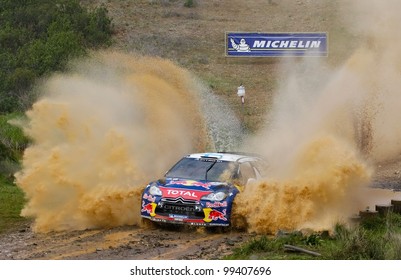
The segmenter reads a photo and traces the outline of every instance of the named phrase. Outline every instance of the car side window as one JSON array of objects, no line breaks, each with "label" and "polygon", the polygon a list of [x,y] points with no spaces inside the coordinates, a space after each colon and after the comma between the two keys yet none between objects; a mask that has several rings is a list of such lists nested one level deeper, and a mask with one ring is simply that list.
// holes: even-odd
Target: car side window
[{"label": "car side window", "polygon": [[247,183],[250,178],[256,179],[256,176],[254,170],[252,166],[249,162],[244,162],[240,164],[240,168],[241,180],[244,185]]},{"label": "car side window", "polygon": [[266,172],[268,167],[266,162],[262,161],[255,161],[251,163],[255,171],[256,175],[256,179],[259,179],[266,176]]}]

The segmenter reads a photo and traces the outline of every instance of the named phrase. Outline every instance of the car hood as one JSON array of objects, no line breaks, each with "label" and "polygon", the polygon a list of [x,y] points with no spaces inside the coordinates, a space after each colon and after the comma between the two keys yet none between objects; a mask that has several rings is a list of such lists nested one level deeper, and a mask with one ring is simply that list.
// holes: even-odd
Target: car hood
[{"label": "car hood", "polygon": [[167,187],[182,188],[198,190],[202,190],[213,191],[217,189],[225,186],[229,186],[229,184],[222,182],[214,182],[199,180],[174,179],[167,178],[165,183],[164,186]]},{"label": "car hood", "polygon": [[164,184],[159,183],[159,187],[163,193],[163,197],[172,198],[182,197],[183,199],[200,200],[204,196],[218,190],[225,189],[230,189],[233,187],[227,183],[219,182],[214,182],[202,181],[179,179],[175,179],[167,178]]}]

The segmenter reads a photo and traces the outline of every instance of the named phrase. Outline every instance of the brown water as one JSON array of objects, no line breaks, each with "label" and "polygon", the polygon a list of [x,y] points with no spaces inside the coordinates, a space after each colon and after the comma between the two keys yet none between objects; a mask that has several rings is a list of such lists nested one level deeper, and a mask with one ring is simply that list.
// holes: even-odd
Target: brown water
[{"label": "brown water", "polygon": [[[200,112],[199,87],[188,72],[166,60],[107,52],[95,54],[90,60],[74,63],[69,74],[54,76],[41,85],[42,96],[28,113],[29,121],[24,127],[26,133],[34,142],[25,152],[22,171],[17,174],[17,183],[26,194],[28,201],[21,213],[25,216],[35,217],[35,231],[67,230],[139,224],[139,194],[148,181],[160,177],[170,165],[186,153],[208,150],[211,146],[204,118]],[[236,215],[244,216],[250,232],[273,233],[279,229],[293,230],[306,227],[318,230],[330,228],[372,202],[372,193],[368,188],[376,163],[401,156],[401,36],[399,30],[401,19],[398,13],[401,7],[398,1],[370,1],[339,1],[350,15],[349,25],[351,32],[357,35],[362,44],[342,66],[332,69],[324,62],[308,58],[296,63],[289,61],[283,65],[283,78],[267,121],[266,128],[247,141],[244,148],[261,154],[270,164],[265,178],[249,186],[236,198],[234,210]],[[377,191],[373,198],[391,197],[390,193]]]},{"label": "brown water", "polygon": [[331,69],[324,62],[308,59],[296,63],[291,61],[283,65],[283,72],[286,76],[277,93],[272,111],[268,118],[269,126],[248,142],[246,148],[261,154],[270,162],[266,178],[250,186],[236,198],[235,215],[245,217],[250,231],[273,233],[279,229],[292,230],[306,227],[318,230],[331,228],[337,222],[347,222],[347,218],[370,205],[374,199],[381,201],[383,197],[389,198],[397,196],[386,191],[377,190],[372,198],[372,191],[367,188],[374,173],[374,167],[378,162],[398,158],[401,154],[401,49],[401,36],[399,30],[401,19],[398,14],[401,4],[396,1],[339,1],[351,15],[346,19],[354,35],[358,35],[361,43],[350,58],[342,65],[336,69]]},{"label": "brown water", "polygon": [[263,233],[274,233],[278,230],[292,230],[304,228],[310,228],[316,230],[330,229],[335,222],[339,222],[363,205],[358,201],[363,187],[368,184],[372,171],[358,156],[356,152],[344,142],[328,135],[321,135],[307,143],[299,150],[297,156],[288,168],[287,176],[279,178],[270,173],[270,177],[248,185],[245,191],[236,196],[234,208],[235,214],[246,218],[248,230]]},{"label": "brown water", "polygon": [[170,62],[161,59],[131,56],[117,53],[106,52],[95,54],[91,59],[74,64],[71,73],[52,77],[41,86],[42,96],[28,113],[29,122],[23,126],[26,134],[33,139],[33,143],[24,154],[22,171],[17,174],[17,183],[25,193],[28,200],[21,215],[35,217],[35,231],[67,230],[134,224],[139,223],[140,203],[139,199],[141,191],[151,179],[157,179],[176,161],[186,153],[205,150],[208,142],[202,118],[198,110],[197,96],[194,92],[194,81],[189,73]]}]

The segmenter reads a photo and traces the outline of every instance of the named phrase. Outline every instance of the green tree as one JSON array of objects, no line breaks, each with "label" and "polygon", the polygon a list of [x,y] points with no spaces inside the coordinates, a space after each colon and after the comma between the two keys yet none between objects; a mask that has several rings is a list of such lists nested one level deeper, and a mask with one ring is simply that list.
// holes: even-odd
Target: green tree
[{"label": "green tree", "polygon": [[78,56],[85,55],[87,49],[108,46],[111,42],[112,26],[105,7],[100,7],[90,11],[81,6],[79,0],[0,0],[0,114],[26,110],[31,104],[25,100],[33,100],[33,98],[25,98],[32,88],[33,84],[37,78],[55,71],[62,71],[70,59]]},{"label": "green tree", "polygon": [[103,7],[89,10],[81,6],[79,0],[0,0],[0,179],[12,180],[12,175],[18,167],[18,162],[28,141],[23,135],[22,131],[9,123],[10,119],[22,116],[16,112],[22,112],[29,108],[35,100],[35,94],[32,90],[33,85],[37,79],[54,71],[63,71],[69,59],[85,55],[88,48],[93,49],[108,46],[111,42],[112,29],[110,20],[107,15],[107,9]]}]

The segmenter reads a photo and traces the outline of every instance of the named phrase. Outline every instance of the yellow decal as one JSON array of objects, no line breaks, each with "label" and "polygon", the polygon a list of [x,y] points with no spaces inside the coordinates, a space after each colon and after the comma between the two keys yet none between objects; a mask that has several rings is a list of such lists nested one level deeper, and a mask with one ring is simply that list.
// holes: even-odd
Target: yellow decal
[{"label": "yellow decal", "polygon": [[153,216],[157,216],[156,215],[155,211],[157,204],[153,202],[151,203],[152,209],[152,210],[150,214],[150,216],[155,217]]},{"label": "yellow decal", "polygon": [[203,220],[208,223],[212,221],[213,220],[209,218],[209,215],[212,210],[211,208],[205,208],[203,209],[205,216],[205,218]]}]

